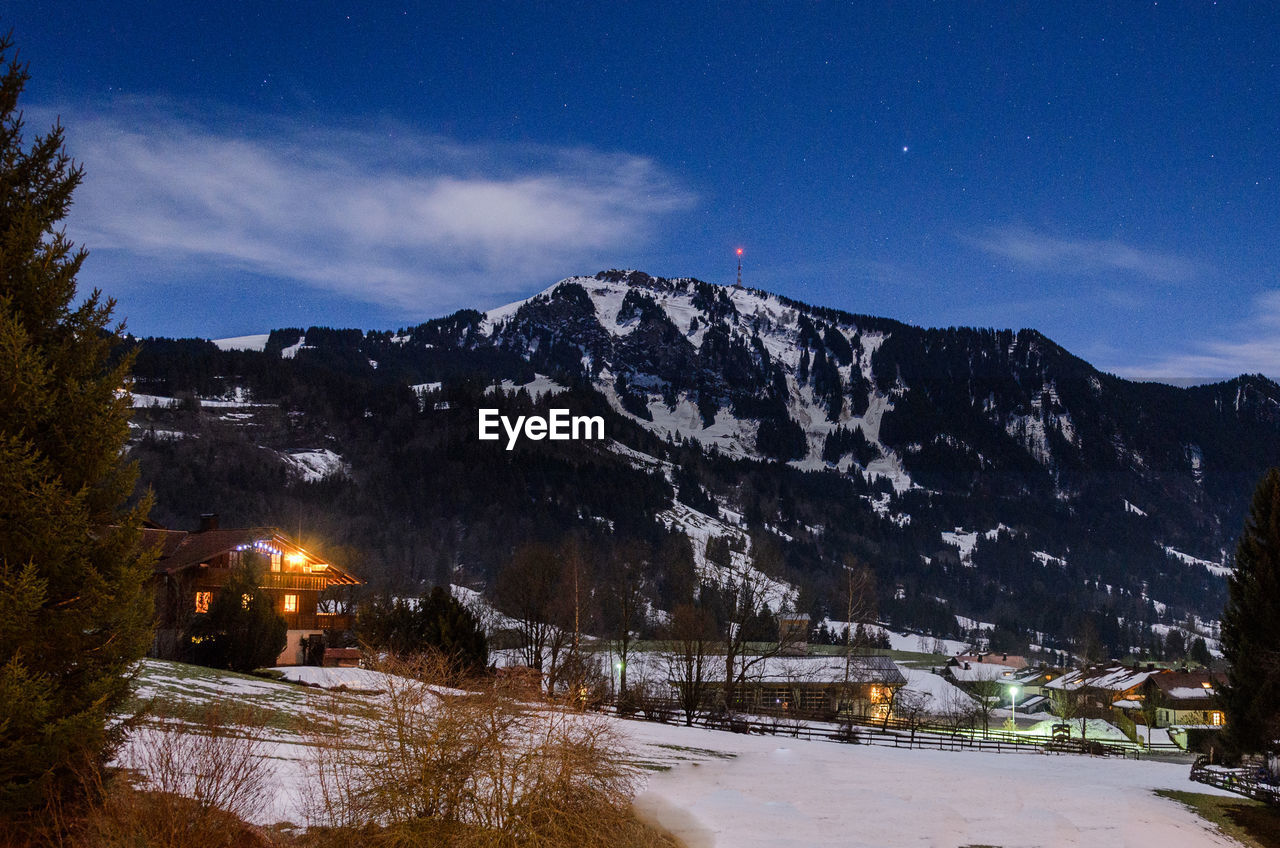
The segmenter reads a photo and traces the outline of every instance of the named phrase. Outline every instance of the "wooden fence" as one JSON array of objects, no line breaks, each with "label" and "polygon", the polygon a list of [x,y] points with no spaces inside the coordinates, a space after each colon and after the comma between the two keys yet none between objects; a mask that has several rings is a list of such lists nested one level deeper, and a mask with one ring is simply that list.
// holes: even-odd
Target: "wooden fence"
[{"label": "wooden fence", "polygon": [[[732,732],[901,748],[986,751],[1002,753],[1065,753],[1140,758],[1142,751],[1136,745],[1092,740],[1012,734],[1001,731],[982,731],[921,725],[894,719],[846,718],[836,722],[814,722],[788,719],[748,718],[740,714],[721,716],[699,714],[693,719],[692,726]],[[687,723],[673,711],[669,713],[631,714],[632,718],[682,725]],[[599,707],[600,711],[617,714],[616,707],[610,703]]]},{"label": "wooden fence", "polygon": [[1203,783],[1273,805],[1280,805],[1280,786],[1273,782],[1265,768],[1258,763],[1239,768],[1229,769],[1209,765],[1207,757],[1201,755],[1193,764],[1190,777],[1193,781]]}]

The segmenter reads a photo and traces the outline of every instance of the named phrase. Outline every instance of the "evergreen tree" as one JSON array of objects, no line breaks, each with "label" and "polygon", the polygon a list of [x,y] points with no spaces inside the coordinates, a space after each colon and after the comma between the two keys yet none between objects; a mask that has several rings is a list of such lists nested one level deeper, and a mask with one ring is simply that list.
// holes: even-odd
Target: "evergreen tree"
[{"label": "evergreen tree", "polygon": [[1280,571],[1280,469],[1273,468],[1265,476],[1255,492],[1250,514],[1237,547],[1235,571],[1229,580],[1229,595],[1222,621],[1222,647],[1228,664],[1228,682],[1221,692],[1225,713],[1228,738],[1240,752],[1273,751],[1280,747]]},{"label": "evergreen tree", "polygon": [[145,651],[151,640],[152,606],[146,583],[154,556],[142,550],[141,525],[149,507],[149,497],[128,507],[136,479],[136,469],[121,458],[128,433],[129,398],[122,394],[131,361],[111,358],[122,328],[110,326],[114,303],[95,292],[76,306],[76,277],[87,253],[70,242],[60,228],[83,172],[64,152],[62,128],[57,126],[25,148],[18,100],[29,74],[13,57],[11,39],[0,38],[0,316],[0,815],[18,819],[50,803],[73,806],[84,797],[85,775],[105,763],[120,738],[106,723],[128,696],[130,667]]},{"label": "evergreen tree", "polygon": [[215,596],[207,612],[194,616],[187,630],[187,655],[191,662],[211,667],[246,672],[262,667],[274,666],[287,643],[287,623],[275,607],[272,596],[260,587],[263,568],[257,556],[251,556],[244,565],[234,569],[223,589]]},{"label": "evergreen tree", "polygon": [[419,601],[419,610],[423,624],[424,642],[456,660],[463,670],[475,673],[483,670],[488,665],[488,644],[483,628],[472,611],[439,585]]},{"label": "evergreen tree", "polygon": [[1202,666],[1209,667],[1212,663],[1212,657],[1205,641],[1202,637],[1198,637],[1193,642],[1188,656],[1190,660]]}]

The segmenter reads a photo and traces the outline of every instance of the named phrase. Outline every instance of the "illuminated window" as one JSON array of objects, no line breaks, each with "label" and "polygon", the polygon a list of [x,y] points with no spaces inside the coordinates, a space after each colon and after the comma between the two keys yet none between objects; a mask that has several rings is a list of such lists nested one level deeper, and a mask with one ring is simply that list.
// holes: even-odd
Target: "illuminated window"
[{"label": "illuminated window", "polygon": [[296,613],[298,606],[298,596],[295,594],[286,594],[284,597],[284,611],[287,613]]},{"label": "illuminated window", "polygon": [[282,556],[280,552],[273,551],[270,556],[270,570],[273,572],[281,572]]},{"label": "illuminated window", "polygon": [[208,591],[197,591],[195,594],[195,612],[199,614],[208,612],[212,597],[212,593]]},{"label": "illuminated window", "polygon": [[1213,726],[1222,726],[1224,723],[1224,717],[1222,711],[1212,711],[1210,714],[1210,721]]},{"label": "illuminated window", "polygon": [[285,559],[290,571],[301,571],[306,563],[306,559],[305,555],[298,553],[291,553],[286,555]]}]

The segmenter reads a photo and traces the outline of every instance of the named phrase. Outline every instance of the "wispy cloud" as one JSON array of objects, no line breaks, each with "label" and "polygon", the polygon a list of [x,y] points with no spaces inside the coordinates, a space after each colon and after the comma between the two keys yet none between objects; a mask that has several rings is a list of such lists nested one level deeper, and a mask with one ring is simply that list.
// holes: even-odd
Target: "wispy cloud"
[{"label": "wispy cloud", "polygon": [[1092,274],[1100,272],[1121,272],[1164,282],[1184,280],[1196,272],[1196,263],[1179,256],[1141,248],[1117,240],[1065,238],[1053,236],[1018,227],[992,229],[981,235],[965,238],[966,242],[989,254],[1007,259],[1030,269],[1069,274]]},{"label": "wispy cloud", "polygon": [[94,250],[120,251],[137,258],[140,268],[153,259],[179,265],[204,278],[219,267],[245,270],[420,314],[484,302],[561,273],[585,270],[581,264],[643,241],[666,215],[693,205],[694,197],[647,157],[585,149],[486,144],[466,145],[392,125],[364,130],[315,130],[289,121],[237,130],[235,122],[196,121],[161,103],[136,102],[68,117],[70,148],[88,172],[71,219],[74,237]]},{"label": "wispy cloud", "polygon": [[1280,379],[1280,290],[1269,290],[1254,298],[1249,316],[1227,333],[1192,343],[1190,351],[1171,355],[1146,362],[1112,368],[1120,375],[1134,379],[1158,381],[1184,385],[1207,382],[1234,377],[1244,373],[1261,373],[1275,379]]}]

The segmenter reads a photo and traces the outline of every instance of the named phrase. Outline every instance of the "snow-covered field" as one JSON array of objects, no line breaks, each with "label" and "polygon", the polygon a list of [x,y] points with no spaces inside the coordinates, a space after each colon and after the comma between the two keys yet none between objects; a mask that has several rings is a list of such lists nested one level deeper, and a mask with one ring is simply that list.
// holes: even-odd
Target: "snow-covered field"
[{"label": "snow-covered field", "polygon": [[1130,848],[1191,848],[1236,845],[1178,803],[1153,795],[1157,787],[1211,793],[1211,788],[1189,782],[1187,765],[1060,755],[1008,754],[890,749],[747,735],[628,722],[625,731],[641,751],[700,749],[652,778],[635,803],[642,815],[668,829],[690,848],[780,848],[919,846],[1082,846],[1126,846]]},{"label": "snow-covered field", "polygon": [[[1153,794],[1160,787],[1210,793],[1216,790],[1189,781],[1187,765],[1058,755],[902,750],[739,734],[610,718],[648,778],[635,800],[638,812],[679,837],[688,848],[860,846],[1129,846],[1133,848],[1193,848],[1236,845],[1181,805]],[[310,712],[325,695],[318,690],[288,683],[147,660],[140,674],[139,696],[194,701],[223,697],[296,714]],[[265,750],[275,792],[258,818],[264,825],[281,821],[306,824],[299,802],[307,782],[308,745],[297,734],[277,729]],[[387,679],[378,673],[359,669],[290,669],[281,669],[291,678],[321,686],[376,689]],[[347,698],[379,698],[351,693]]]}]

